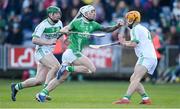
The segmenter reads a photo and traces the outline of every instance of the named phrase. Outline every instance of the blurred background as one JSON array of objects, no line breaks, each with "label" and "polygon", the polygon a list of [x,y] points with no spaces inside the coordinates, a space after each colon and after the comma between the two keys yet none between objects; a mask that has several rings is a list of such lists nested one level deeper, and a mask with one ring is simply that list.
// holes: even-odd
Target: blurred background
[{"label": "blurred background", "polygon": [[[26,79],[35,76],[36,72],[36,64],[33,55],[34,50],[34,46],[32,43],[32,33],[37,25],[44,19],[46,18],[46,8],[51,5],[55,5],[61,8],[62,12],[62,19],[63,25],[67,25],[74,17],[78,11],[81,6],[88,4],[92,4],[96,9],[97,16],[96,21],[106,26],[114,25],[118,20],[122,19],[126,12],[132,10],[136,10],[140,12],[142,17],[141,24],[145,26],[150,30],[155,48],[157,53],[159,63],[157,68],[153,76],[149,76],[144,79],[144,81],[155,83],[180,83],[180,73],[180,0],[0,0],[0,79],[4,78],[17,79]],[[107,47],[97,50],[86,48],[83,52],[93,61],[97,68],[97,72],[93,75],[86,75],[74,73],[68,79],[68,81],[75,80],[79,80],[79,81],[107,79],[116,80],[127,80],[133,72],[133,68],[137,59],[134,54],[133,49],[120,47],[121,46],[115,46],[111,47]],[[90,40],[95,44],[103,44],[113,42],[117,40],[118,34],[129,39],[129,34],[126,28],[122,28],[112,33],[107,33],[105,37],[100,38],[92,37]],[[53,52],[61,63],[61,56],[67,45],[62,41],[57,41],[56,48]]]}]

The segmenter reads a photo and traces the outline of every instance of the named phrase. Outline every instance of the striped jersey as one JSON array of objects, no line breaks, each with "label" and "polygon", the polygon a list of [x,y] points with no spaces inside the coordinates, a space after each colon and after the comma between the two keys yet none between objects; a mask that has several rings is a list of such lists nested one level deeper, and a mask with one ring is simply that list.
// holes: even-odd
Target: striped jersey
[{"label": "striped jersey", "polygon": [[[60,35],[59,31],[62,27],[63,29],[63,25],[61,21],[59,20],[56,24],[52,25],[49,21],[50,20],[46,19],[44,20],[38,25],[37,26],[34,31],[32,35],[33,37],[37,37],[41,38],[45,40],[54,39],[54,38],[57,39],[61,34]],[[36,45],[36,49],[40,48],[38,47],[42,47],[42,48],[46,46],[47,47],[51,49],[52,50],[54,49],[55,45]]]}]

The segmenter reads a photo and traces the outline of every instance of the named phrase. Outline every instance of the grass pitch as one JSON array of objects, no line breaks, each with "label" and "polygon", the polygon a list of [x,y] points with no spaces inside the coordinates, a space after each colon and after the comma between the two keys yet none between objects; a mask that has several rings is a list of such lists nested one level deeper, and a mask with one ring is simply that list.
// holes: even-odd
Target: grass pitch
[{"label": "grass pitch", "polygon": [[144,85],[154,104],[150,105],[140,105],[141,98],[137,93],[133,95],[131,100],[131,104],[125,105],[113,105],[112,102],[123,96],[127,88],[129,83],[128,82],[124,82],[116,81],[115,82],[109,81],[96,81],[76,82],[77,81],[71,82],[66,82],[58,87],[50,94],[53,99],[54,100],[43,103],[40,103],[35,100],[35,94],[41,90],[43,86],[41,86],[30,88],[25,89],[18,92],[17,97],[17,101],[15,102],[11,101],[10,96],[11,92],[10,91],[10,86],[11,82],[18,82],[20,81],[8,80],[0,79],[0,108],[106,108],[110,109],[115,108],[180,108],[180,84],[169,84],[157,85],[153,85],[146,83]]}]

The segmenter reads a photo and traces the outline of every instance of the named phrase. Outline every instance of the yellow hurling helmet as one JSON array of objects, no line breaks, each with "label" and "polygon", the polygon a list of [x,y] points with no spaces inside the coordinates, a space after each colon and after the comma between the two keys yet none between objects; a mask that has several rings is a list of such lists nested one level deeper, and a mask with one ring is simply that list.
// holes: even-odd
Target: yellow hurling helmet
[{"label": "yellow hurling helmet", "polygon": [[125,18],[129,24],[133,24],[131,23],[135,22],[137,23],[140,22],[141,18],[141,16],[139,12],[137,11],[131,11],[127,13],[126,12]]}]

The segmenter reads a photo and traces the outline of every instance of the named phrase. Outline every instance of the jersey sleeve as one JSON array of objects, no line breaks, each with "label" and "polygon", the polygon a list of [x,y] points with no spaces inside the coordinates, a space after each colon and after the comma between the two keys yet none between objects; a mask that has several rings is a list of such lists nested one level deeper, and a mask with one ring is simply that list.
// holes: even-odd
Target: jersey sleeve
[{"label": "jersey sleeve", "polygon": [[44,27],[42,23],[40,23],[35,29],[32,35],[32,37],[41,37],[45,28]]},{"label": "jersey sleeve", "polygon": [[132,28],[131,40],[132,42],[136,42],[138,45],[139,41],[140,43],[139,34],[136,28],[134,28],[133,30]]},{"label": "jersey sleeve", "polygon": [[78,20],[74,20],[70,25],[70,28],[73,29],[76,27]]},{"label": "jersey sleeve", "polygon": [[93,26],[95,31],[97,31],[101,29],[102,27],[99,23],[95,22],[93,22]]}]

